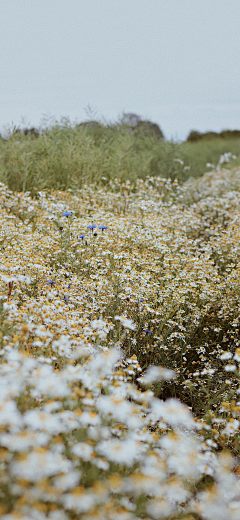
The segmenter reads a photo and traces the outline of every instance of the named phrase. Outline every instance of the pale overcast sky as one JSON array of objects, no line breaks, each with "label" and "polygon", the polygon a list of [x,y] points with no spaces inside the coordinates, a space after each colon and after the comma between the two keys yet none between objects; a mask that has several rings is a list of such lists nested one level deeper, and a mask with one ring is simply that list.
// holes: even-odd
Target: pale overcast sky
[{"label": "pale overcast sky", "polygon": [[26,126],[38,126],[44,113],[59,120],[61,116],[69,117],[72,122],[86,119],[85,108],[89,105],[97,111],[99,117],[114,119],[124,111],[136,113],[159,124],[166,137],[183,140],[192,128],[202,131],[240,128],[240,0],[1,0],[0,5],[0,132],[6,124],[21,125],[21,118],[25,118]]}]

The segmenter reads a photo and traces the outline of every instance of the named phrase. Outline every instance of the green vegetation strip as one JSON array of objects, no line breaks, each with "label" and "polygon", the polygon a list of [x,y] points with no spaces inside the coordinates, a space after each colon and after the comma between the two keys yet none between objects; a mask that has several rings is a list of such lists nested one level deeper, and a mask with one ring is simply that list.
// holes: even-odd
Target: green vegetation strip
[{"label": "green vegetation strip", "polygon": [[167,141],[150,131],[151,127],[141,124],[134,130],[120,122],[114,125],[97,123],[75,126],[65,119],[59,123],[43,128],[40,133],[30,132],[26,135],[15,128],[8,132],[5,140],[0,139],[0,180],[15,191],[29,191],[33,194],[40,190],[52,190],[79,189],[85,184],[96,182],[104,186],[116,178],[124,182],[129,181],[135,185],[138,178],[145,180],[148,176],[159,176],[173,180],[177,178],[180,184],[190,178],[197,178],[206,172],[216,168],[222,155],[228,154],[226,161],[230,167],[240,165],[240,139],[228,134],[224,140],[219,136],[201,139],[196,142],[175,143],[171,141]]}]

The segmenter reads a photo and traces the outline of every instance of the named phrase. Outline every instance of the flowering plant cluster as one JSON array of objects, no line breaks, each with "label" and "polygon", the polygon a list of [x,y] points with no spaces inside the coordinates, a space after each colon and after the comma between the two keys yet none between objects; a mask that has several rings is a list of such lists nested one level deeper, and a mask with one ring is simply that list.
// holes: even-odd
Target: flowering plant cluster
[{"label": "flowering plant cluster", "polygon": [[182,186],[163,178],[151,178],[137,183],[137,189],[116,179],[108,190],[91,185],[78,192],[38,192],[34,198],[28,193],[15,193],[0,184],[1,220],[0,243],[0,454],[0,513],[3,520],[65,520],[69,519],[94,520],[185,519],[240,520],[239,441],[239,371],[240,353],[239,322],[240,316],[239,265],[239,172],[235,170],[228,174],[219,171]]}]

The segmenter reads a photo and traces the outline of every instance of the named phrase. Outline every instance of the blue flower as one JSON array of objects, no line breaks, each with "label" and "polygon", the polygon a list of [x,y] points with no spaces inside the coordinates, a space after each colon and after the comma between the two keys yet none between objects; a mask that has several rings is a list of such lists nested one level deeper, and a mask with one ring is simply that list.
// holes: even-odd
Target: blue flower
[{"label": "blue flower", "polygon": [[107,226],[101,225],[102,226],[98,226],[98,230],[99,229],[103,231],[103,230],[107,230],[109,228]]},{"label": "blue flower", "polygon": [[152,334],[152,332],[146,329],[146,330],[143,331],[147,334]]},{"label": "blue flower", "polygon": [[56,282],[56,281],[47,280],[47,284],[53,286]]},{"label": "blue flower", "polygon": [[141,302],[143,302],[143,299],[138,300]]},{"label": "blue flower", "polygon": [[80,239],[81,237],[82,241],[85,237],[85,235],[83,234],[78,237]]},{"label": "blue flower", "polygon": [[71,285],[70,283],[68,286],[68,289],[70,289]]},{"label": "blue flower", "polygon": [[92,230],[96,228],[98,226],[94,225],[90,225],[89,224],[88,229]]},{"label": "blue flower", "polygon": [[71,216],[72,212],[70,211],[66,212],[63,212],[63,216],[67,217]]}]

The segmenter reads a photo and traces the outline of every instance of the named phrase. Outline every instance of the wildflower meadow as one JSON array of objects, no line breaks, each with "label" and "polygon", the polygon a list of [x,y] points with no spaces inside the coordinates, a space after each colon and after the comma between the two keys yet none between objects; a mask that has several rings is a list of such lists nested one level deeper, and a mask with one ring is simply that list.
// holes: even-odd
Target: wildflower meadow
[{"label": "wildflower meadow", "polygon": [[198,178],[190,178],[184,182],[159,175],[133,179],[105,178],[62,190],[49,189],[17,191],[2,182],[0,186],[0,321],[0,512],[2,520],[240,520],[240,474],[239,445],[240,387],[239,381],[240,345],[240,171],[237,166],[225,169],[231,154],[218,161],[218,167]]}]

